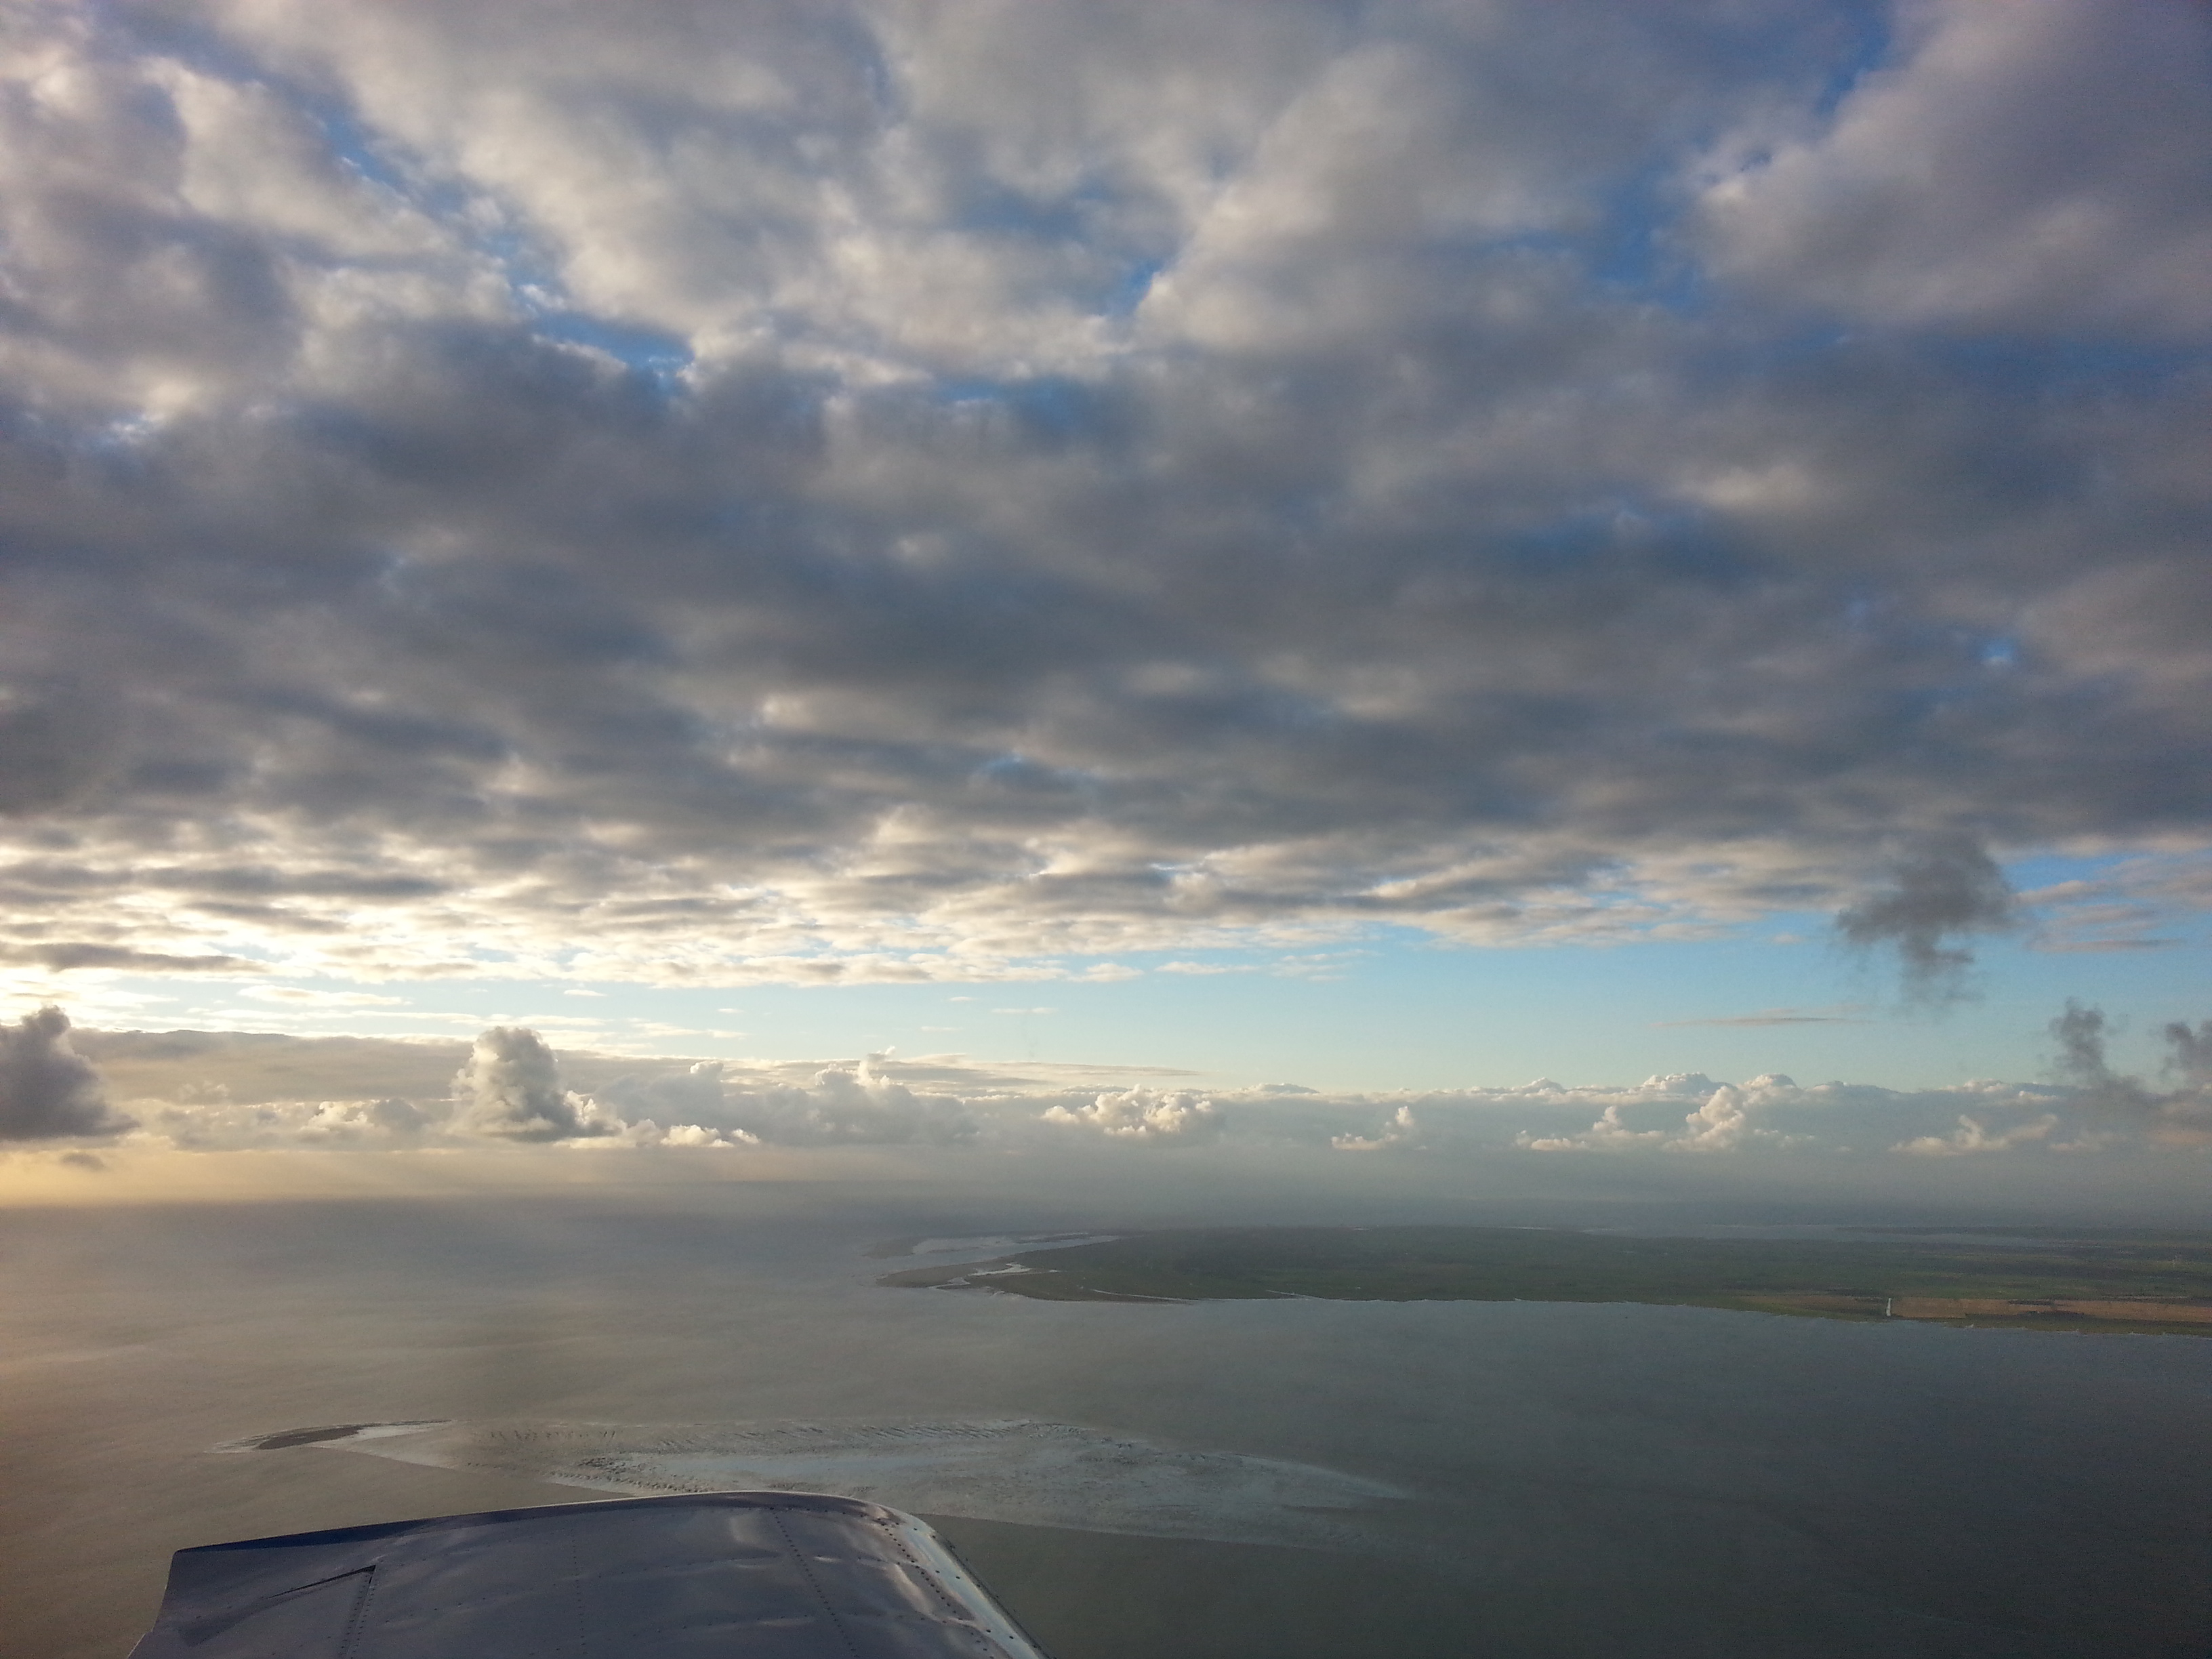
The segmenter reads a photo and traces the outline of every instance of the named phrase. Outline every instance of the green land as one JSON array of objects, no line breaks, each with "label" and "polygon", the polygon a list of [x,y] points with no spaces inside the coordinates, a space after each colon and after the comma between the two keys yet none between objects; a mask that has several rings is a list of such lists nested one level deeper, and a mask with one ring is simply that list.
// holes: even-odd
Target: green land
[{"label": "green land", "polygon": [[1960,1325],[2212,1335],[2212,1234],[2005,1235],[1989,1240],[1644,1237],[1553,1229],[1379,1225],[1367,1228],[1241,1228],[1146,1231],[1085,1245],[1011,1253],[990,1261],[907,1268],[880,1279],[888,1286],[1007,1293],[1048,1300],[1162,1303],[1281,1297],[1393,1301],[1452,1300],[1662,1304],[1843,1319],[1907,1319]]}]

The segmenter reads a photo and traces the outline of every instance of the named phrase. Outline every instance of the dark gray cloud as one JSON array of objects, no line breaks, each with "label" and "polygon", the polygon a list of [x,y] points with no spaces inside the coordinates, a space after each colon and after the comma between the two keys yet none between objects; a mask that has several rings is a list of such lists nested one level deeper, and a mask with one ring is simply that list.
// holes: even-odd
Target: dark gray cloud
[{"label": "dark gray cloud", "polygon": [[1945,838],[1913,848],[1897,860],[1887,887],[1838,913],[1836,927],[1844,941],[1857,948],[1893,947],[1901,961],[1908,994],[1938,1004],[1964,994],[1964,975],[1974,961],[1970,950],[1953,941],[1965,936],[2007,929],[2017,925],[2014,896],[2002,872],[1982,848],[1962,839]]},{"label": "dark gray cloud", "polygon": [[[1735,137],[1753,155],[1705,193],[1703,223],[1717,267],[1743,282],[1850,315],[1958,328],[2079,329],[2201,339],[2212,318],[2212,300],[2199,276],[2212,251],[2212,171],[2202,153],[2168,148],[2166,137],[2212,119],[2212,58],[2200,9],[2179,3],[2113,8],[2087,0],[2063,0],[2022,9],[1951,3],[1898,8],[1911,69],[1871,75],[1826,127],[1808,133],[1771,123]],[[2096,89],[2124,83],[2136,90],[2124,106],[2105,102]],[[2106,260],[2116,242],[2132,250],[2130,268],[2117,271]]]},{"label": "dark gray cloud", "polygon": [[2053,1075],[2099,1102],[2127,1105],[2144,1104],[2139,1085],[2115,1074],[2108,1066],[2106,1051],[2106,1020],[2102,1010],[2069,1000],[2063,1011],[2051,1022],[2049,1030],[2059,1048],[2053,1061]]},{"label": "dark gray cloud", "polygon": [[61,1009],[48,1006],[22,1018],[12,1027],[0,1025],[0,1140],[18,1141],[117,1133],[131,1127],[132,1121],[111,1109],[100,1077],[90,1062],[72,1050],[68,1036],[71,1023]]},{"label": "dark gray cloud", "polygon": [[1941,994],[1972,933],[2008,919],[1989,861],[2071,844],[2138,848],[2137,917],[2089,942],[2137,939],[2206,893],[2160,878],[2212,823],[2204,242],[2212,223],[2205,19],[2185,6],[1742,3],[1045,3],[987,13],[866,4],[331,7],[194,2],[10,13],[0,201],[0,793],[11,961],[59,968],[281,965],[338,975],[574,974],[692,981],[998,977],[1058,957],[1403,923],[1469,942],[1609,940],[1822,908]]},{"label": "dark gray cloud", "polygon": [[2107,1059],[2108,1023],[2103,1010],[2069,1000],[2048,1028],[2057,1046],[2051,1074],[2073,1091],[2077,1103],[2089,1111],[2136,1123],[2154,1123],[2165,1131],[2164,1138],[2191,1146],[2212,1137],[2212,1066],[2207,1064],[2212,1022],[2170,1022],[2160,1032],[2170,1050],[2166,1069],[2176,1076],[2181,1087],[2170,1092],[2153,1090],[2142,1079],[2117,1072]]},{"label": "dark gray cloud", "polygon": [[2199,1091],[2212,1089],[2212,1021],[2199,1020],[2193,1028],[2186,1022],[2172,1022],[2164,1026],[2162,1034],[2170,1048],[2168,1067],[2180,1079],[2185,1087]]},{"label": "dark gray cloud", "polygon": [[70,687],[0,685],[0,816],[36,813],[65,807],[82,795],[103,773],[112,753],[114,734],[103,720],[96,700]]}]

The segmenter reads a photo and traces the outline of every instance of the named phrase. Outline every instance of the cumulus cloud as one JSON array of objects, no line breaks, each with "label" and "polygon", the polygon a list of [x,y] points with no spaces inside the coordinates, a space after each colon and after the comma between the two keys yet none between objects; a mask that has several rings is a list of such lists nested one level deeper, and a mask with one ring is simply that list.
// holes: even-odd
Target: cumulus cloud
[{"label": "cumulus cloud", "polygon": [[1224,1127],[1224,1117],[1212,1100],[1188,1091],[1159,1091],[1139,1086],[1125,1091],[1100,1092],[1086,1104],[1056,1104],[1042,1114],[1042,1121],[1095,1132],[1109,1139],[1142,1143],[1190,1143],[1218,1138]]},{"label": "cumulus cloud", "polygon": [[698,1124],[678,1124],[661,1131],[647,1119],[644,1134],[635,1137],[646,1144],[654,1144],[672,1148],[698,1149],[712,1147],[732,1148],[758,1144],[758,1138],[742,1129],[715,1130]]},{"label": "cumulus cloud", "polygon": [[477,1037],[470,1060],[454,1079],[454,1097],[459,1103],[459,1127],[471,1133],[512,1141],[546,1142],[579,1139],[617,1133],[617,1126],[605,1119],[590,1098],[562,1089],[554,1052],[536,1030],[517,1027],[493,1027]]},{"label": "cumulus cloud", "polygon": [[726,1145],[957,1144],[974,1139],[979,1127],[960,1097],[921,1091],[876,1070],[880,1057],[870,1055],[855,1066],[822,1068],[807,1085],[777,1085],[726,1062],[700,1061],[681,1074],[617,1086],[608,1094],[627,1109],[646,1114],[644,1133],[651,1139],[656,1118],[665,1118],[678,1126],[659,1134],[658,1143],[672,1146]]},{"label": "cumulus cloud", "polygon": [[[2005,919],[1986,849],[2135,848],[2159,916],[2203,910],[2212,895],[2155,878],[2205,845],[2212,806],[2203,381],[2179,352],[2206,328],[2207,20],[2197,7],[1920,0],[1876,43],[1860,10],[1770,0],[1338,5],[1328,0],[578,6],[185,0],[177,5],[17,6],[0,23],[0,961],[58,971],[592,978],[703,985],[1111,977],[1115,952],[1309,948],[1383,923],[1474,945],[1705,936],[1778,911],[1840,911],[1845,937],[1894,951],[1921,991],[1955,989],[1966,938]],[[511,1122],[573,1132],[552,1095]]]},{"label": "cumulus cloud", "polygon": [[2070,1001],[2050,1027],[2060,1047],[2051,1085],[1978,1081],[1948,1088],[1905,1091],[1841,1082],[1805,1086],[1778,1073],[1728,1085],[1697,1073],[1650,1078],[1635,1091],[1553,1090],[1552,1097],[1563,1107],[1587,1102],[1601,1106],[1595,1122],[1576,1131],[1521,1130],[1516,1144],[1535,1152],[1793,1152],[1808,1154],[1887,1152],[1923,1157],[2023,1152],[2158,1154],[2212,1142],[2212,1087],[2188,1073],[2203,1030],[2176,1022],[2164,1032],[2185,1086],[2165,1094],[2112,1069],[2105,1056],[2106,1018],[2100,1011]]},{"label": "cumulus cloud", "polygon": [[16,1141],[112,1134],[131,1127],[131,1121],[111,1109],[100,1077],[91,1063],[73,1051],[68,1036],[71,1022],[60,1008],[50,1006],[22,1017],[13,1027],[0,1026],[0,1140]]},{"label": "cumulus cloud", "polygon": [[[305,1039],[268,1034],[100,1034],[101,1052],[127,1062],[147,1092],[130,1103],[139,1124],[132,1145],[186,1150],[474,1150],[546,1145],[585,1148],[718,1149],[854,1145],[960,1146],[994,1131],[961,1095],[927,1086],[923,1079],[948,1076],[983,1093],[1003,1091],[1008,1079],[965,1066],[919,1066],[911,1079],[888,1074],[885,1055],[830,1066],[569,1056],[597,1080],[589,1093],[564,1086],[562,1060],[538,1030],[495,1026],[476,1038],[447,1097],[349,1094],[367,1078],[398,1081],[434,1075],[450,1045],[369,1039]],[[996,1105],[998,1117],[1030,1121],[1042,1102]]]},{"label": "cumulus cloud", "polygon": [[[1524,1131],[1516,1138],[1518,1145],[1534,1152],[1625,1151],[1638,1148],[1694,1152],[1724,1152],[1752,1148],[1778,1149],[1817,1145],[1820,1137],[1775,1127],[1772,1119],[1807,1103],[1807,1093],[1785,1074],[1762,1074],[1741,1085],[1717,1084],[1701,1073],[1654,1076],[1640,1085],[1634,1102],[1615,1099],[1607,1103],[1598,1120],[1580,1133],[1543,1135]],[[1683,1115],[1679,1129],[1662,1123],[1638,1128],[1629,1119],[1632,1110],[1638,1121],[1648,1121],[1650,1112],[1640,1109],[1663,1101],[1670,1104],[1685,1096],[1703,1097],[1693,1110]]]},{"label": "cumulus cloud", "polygon": [[1367,1136],[1347,1133],[1333,1136],[1329,1143],[1334,1150],[1347,1152],[1372,1152],[1415,1145],[1419,1131],[1419,1125],[1411,1106],[1401,1105],[1374,1134]]},{"label": "cumulus cloud", "polygon": [[1729,1151],[1749,1145],[1787,1146],[1792,1138],[1754,1121],[1753,1109],[1763,1092],[1795,1091],[1794,1080],[1778,1074],[1754,1079],[1742,1089],[1728,1085],[1716,1090],[1696,1111],[1685,1116],[1686,1133],[1674,1145],[1688,1151],[1715,1152]]},{"label": "cumulus cloud", "polygon": [[1580,1133],[1545,1135],[1524,1130],[1516,1137],[1519,1145],[1536,1152],[1560,1152],[1594,1150],[1624,1150],[1633,1147],[1662,1146],[1675,1138],[1665,1128],[1636,1129],[1624,1121],[1624,1105],[1618,1101],[1605,1105],[1598,1120]]},{"label": "cumulus cloud", "polygon": [[1899,1144],[1895,1150],[1909,1154],[1922,1156],[1954,1156],[2002,1152],[2047,1140],[2059,1121],[2054,1114],[2046,1114],[2028,1122],[2015,1124],[2007,1128],[1995,1129],[1980,1119],[1963,1114],[1958,1119],[1958,1128],[1949,1134],[1923,1136]]},{"label": "cumulus cloud", "polygon": [[[1718,1084],[1700,1073],[1652,1077],[1633,1091],[1553,1087],[1542,1099],[1551,1115],[1598,1109],[1588,1127],[1520,1128],[1512,1144],[1535,1152],[1783,1153],[1804,1157],[1884,1153],[1929,1157],[2035,1152],[2162,1155],[2212,1140],[2212,1100],[2199,1091],[2153,1096],[2135,1079],[2115,1078],[2102,1060],[2101,1018],[2070,1005],[2052,1030],[2077,1044],[2062,1081],[2021,1085],[1991,1080],[1918,1091],[1837,1082],[1803,1086],[1784,1074],[1764,1074],[1739,1084]],[[1423,1109],[1431,1124],[1448,1123],[1433,1103]],[[1449,1142],[1432,1132],[1430,1143]]]}]

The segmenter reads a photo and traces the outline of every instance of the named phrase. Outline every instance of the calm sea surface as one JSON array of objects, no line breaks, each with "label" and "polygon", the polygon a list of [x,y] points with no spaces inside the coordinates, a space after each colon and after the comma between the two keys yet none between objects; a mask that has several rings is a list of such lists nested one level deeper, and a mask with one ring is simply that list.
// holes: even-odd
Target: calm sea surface
[{"label": "calm sea surface", "polygon": [[217,1442],[303,1425],[429,1418],[639,1424],[1027,1418],[1090,1425],[1172,1447],[1310,1463],[1400,1488],[1349,1551],[1139,1537],[953,1518],[940,1526],[1058,1659],[1524,1656],[2191,1656],[2212,1650],[2212,1340],[1959,1331],[1632,1306],[1249,1303],[1142,1308],[879,1290],[866,1247],[889,1237],[1052,1224],[1050,1213],[879,1185],[763,1184],[544,1194],[1,1212],[0,1652],[10,1659],[119,1659],[152,1615],[172,1549],[226,1539],[601,1494],[317,1448],[210,1455]]}]

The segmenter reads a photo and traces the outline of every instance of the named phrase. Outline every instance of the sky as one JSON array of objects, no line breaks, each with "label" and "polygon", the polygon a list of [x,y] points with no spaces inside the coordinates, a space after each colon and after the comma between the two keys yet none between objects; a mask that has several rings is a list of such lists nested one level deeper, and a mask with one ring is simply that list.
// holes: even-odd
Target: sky
[{"label": "sky", "polygon": [[[757,0],[27,3],[0,15],[0,1134],[53,1147],[216,1139],[216,1070],[108,1087],[89,1032],[191,1030],[441,1041],[453,1091],[373,1097],[333,1062],[254,1098],[296,1138],[335,1102],[359,1136],[747,1146],[924,1121],[1164,1141],[1213,1137],[1304,1091],[1337,1104],[1315,1144],[1413,1147],[1460,1108],[1527,1152],[1873,1144],[1899,1152],[2212,1156],[2212,19],[2185,0]],[[682,1101],[571,1088],[555,1050],[719,1066]],[[1517,1117],[1540,1078],[1568,1103]]]}]

